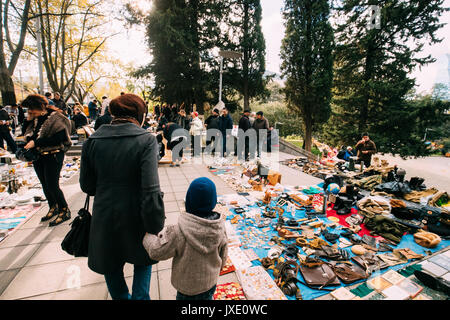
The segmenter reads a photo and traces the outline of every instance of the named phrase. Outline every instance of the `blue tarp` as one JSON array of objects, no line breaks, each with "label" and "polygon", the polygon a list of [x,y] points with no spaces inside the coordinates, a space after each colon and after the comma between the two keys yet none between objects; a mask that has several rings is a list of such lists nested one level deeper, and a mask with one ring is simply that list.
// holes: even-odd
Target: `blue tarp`
[{"label": "blue tarp", "polygon": [[0,219],[0,230],[12,229],[16,227],[21,223],[22,223],[24,219],[26,219],[25,215],[21,217],[8,218]]},{"label": "blue tarp", "polygon": [[[397,249],[408,248],[419,254],[428,255],[425,251],[429,250],[434,253],[450,245],[450,240],[444,240],[434,249],[423,248],[414,241],[413,235],[408,234],[402,237],[402,241],[394,248]],[[329,293],[329,291],[317,290],[312,289],[304,285],[297,283],[304,300],[311,300],[327,294]],[[234,225],[242,242],[243,238],[239,233],[247,228],[253,228],[258,229],[255,222],[248,218],[246,225],[240,220],[238,224]],[[389,270],[400,270],[413,261],[409,261],[409,263],[393,266],[372,274],[371,278],[383,274]],[[257,255],[261,258],[267,257],[269,249],[263,249],[264,246],[252,247],[250,244],[249,249],[253,249]],[[307,218],[305,210],[297,210],[295,219]],[[269,240],[278,234],[272,226],[269,226],[270,230],[267,235],[269,236]],[[285,210],[284,217],[289,218],[293,218],[289,210]],[[349,286],[367,281],[368,280],[360,280],[360,281],[347,285],[342,284],[341,286]],[[332,222],[326,218],[318,218],[326,224]],[[260,261],[256,260],[251,263],[255,266],[261,265]],[[351,252],[350,247],[343,249],[348,251],[351,257],[355,255]],[[299,271],[298,279],[304,282],[304,280]],[[273,271],[269,269],[267,271],[273,279]],[[286,296],[290,300],[295,300],[295,296]],[[229,215],[226,220],[231,220],[235,215]],[[278,218],[272,219],[273,224],[276,224]],[[292,240],[283,242],[286,243],[296,243]],[[322,187],[324,185],[319,183],[318,187]],[[300,248],[300,254],[305,254]],[[277,204],[272,201],[273,206]],[[337,232],[330,229],[330,232]],[[267,243],[265,247],[270,247]],[[260,208],[255,206],[252,208]],[[321,239],[325,239],[321,235]],[[340,287],[336,285],[336,289]],[[285,209],[288,208],[286,204]]]}]

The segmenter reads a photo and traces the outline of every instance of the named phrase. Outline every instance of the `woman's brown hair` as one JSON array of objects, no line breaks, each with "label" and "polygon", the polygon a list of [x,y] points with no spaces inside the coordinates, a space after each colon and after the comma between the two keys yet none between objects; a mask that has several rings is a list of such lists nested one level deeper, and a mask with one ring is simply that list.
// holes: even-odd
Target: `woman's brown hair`
[{"label": "woman's brown hair", "polygon": [[48,105],[48,101],[45,96],[44,96],[37,94],[32,94],[28,96],[22,101],[21,106],[29,109],[30,110],[40,110],[45,111]]}]

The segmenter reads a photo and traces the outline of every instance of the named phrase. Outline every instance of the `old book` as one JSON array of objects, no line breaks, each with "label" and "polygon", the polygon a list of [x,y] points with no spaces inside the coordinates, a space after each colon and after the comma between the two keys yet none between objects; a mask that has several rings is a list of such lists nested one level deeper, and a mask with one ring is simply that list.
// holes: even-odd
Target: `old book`
[{"label": "old book", "polygon": [[391,284],[396,285],[402,281],[406,279],[406,278],[397,272],[393,270],[390,270],[388,271],[382,275],[382,278],[386,280],[391,283]]},{"label": "old book", "polygon": [[423,287],[418,284],[414,282],[409,279],[406,279],[404,280],[397,285],[404,290],[409,294],[411,298],[415,298],[423,289]]},{"label": "old book", "polygon": [[443,268],[432,262],[428,261],[425,261],[421,263],[422,267],[422,270],[430,273],[435,276],[440,277],[447,273],[448,271],[444,268]]},{"label": "old book", "polygon": [[376,290],[377,292],[381,292],[386,289],[393,285],[392,284],[380,276],[378,276],[367,281],[367,286],[372,289]]},{"label": "old book", "polygon": [[398,286],[394,285],[382,291],[382,294],[385,298],[385,300],[408,300],[410,297],[409,293],[403,289]]},{"label": "old book", "polygon": [[337,300],[351,300],[357,297],[346,288],[345,287],[341,287],[335,290],[330,293],[332,297],[333,297]]}]

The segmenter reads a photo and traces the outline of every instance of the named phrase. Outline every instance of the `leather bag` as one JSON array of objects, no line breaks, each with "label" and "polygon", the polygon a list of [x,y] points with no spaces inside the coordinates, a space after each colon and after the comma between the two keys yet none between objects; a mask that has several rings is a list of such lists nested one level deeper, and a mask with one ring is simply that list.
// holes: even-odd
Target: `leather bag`
[{"label": "leather bag", "polygon": [[88,250],[89,238],[91,219],[91,215],[89,211],[89,196],[87,196],[85,204],[83,208],[79,210],[78,215],[71,223],[71,228],[63,240],[61,244],[62,249],[67,252],[67,253],[76,257],[88,257]]},{"label": "leather bag", "polygon": [[299,270],[305,282],[304,284],[309,287],[319,290],[333,291],[335,289],[329,289],[323,288],[329,286],[336,286],[340,285],[340,282],[333,270],[329,265],[324,263],[314,267],[310,267],[301,265]]},{"label": "leather bag", "polygon": [[355,264],[338,263],[330,266],[332,267],[332,268],[335,273],[340,280],[345,284],[350,284],[363,279],[367,279],[368,278],[368,274],[367,273],[364,269],[359,266]]}]

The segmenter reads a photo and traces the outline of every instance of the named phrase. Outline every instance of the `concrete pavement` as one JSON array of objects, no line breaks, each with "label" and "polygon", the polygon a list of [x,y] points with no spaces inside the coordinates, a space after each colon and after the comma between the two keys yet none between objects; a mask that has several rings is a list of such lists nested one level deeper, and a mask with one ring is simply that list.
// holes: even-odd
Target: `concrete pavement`
[{"label": "concrete pavement", "polygon": [[406,170],[406,179],[408,180],[412,177],[417,176],[425,179],[425,185],[429,188],[434,187],[439,190],[445,191],[450,194],[450,159],[442,156],[424,157],[413,159],[415,158],[409,158],[405,160],[400,157],[386,154],[384,155],[378,155],[381,159],[385,159],[392,165],[396,165]]},{"label": "concrete pavement", "polygon": [[[72,219],[58,226],[52,228],[48,227],[48,222],[41,223],[40,219],[48,212],[48,205],[43,205],[41,209],[16,231],[0,243],[0,300],[25,299],[54,300],[101,300],[110,299],[103,276],[90,270],[87,265],[87,258],[75,258],[64,252],[61,248],[61,241],[70,229],[70,223],[84,204],[85,196],[81,190],[78,182],[79,176],[75,175],[62,186],[72,212]],[[215,182],[219,195],[234,193],[220,178],[210,173],[205,165],[187,164],[172,168],[167,165],[160,165],[158,170],[160,179],[161,189],[165,194],[164,199],[166,211],[166,225],[177,224],[179,213],[184,211],[184,198],[190,182],[196,178],[206,176]],[[170,283],[171,269],[171,260],[166,260],[153,266],[150,294],[151,299],[174,300],[177,292]],[[283,176],[281,183],[295,185],[317,184],[320,180],[293,169],[280,165],[280,171]],[[133,266],[126,264],[124,270],[126,280],[131,291],[132,284]],[[219,284],[237,281],[236,275],[232,273],[219,277]],[[280,154],[280,158],[290,158],[290,155]]]}]

